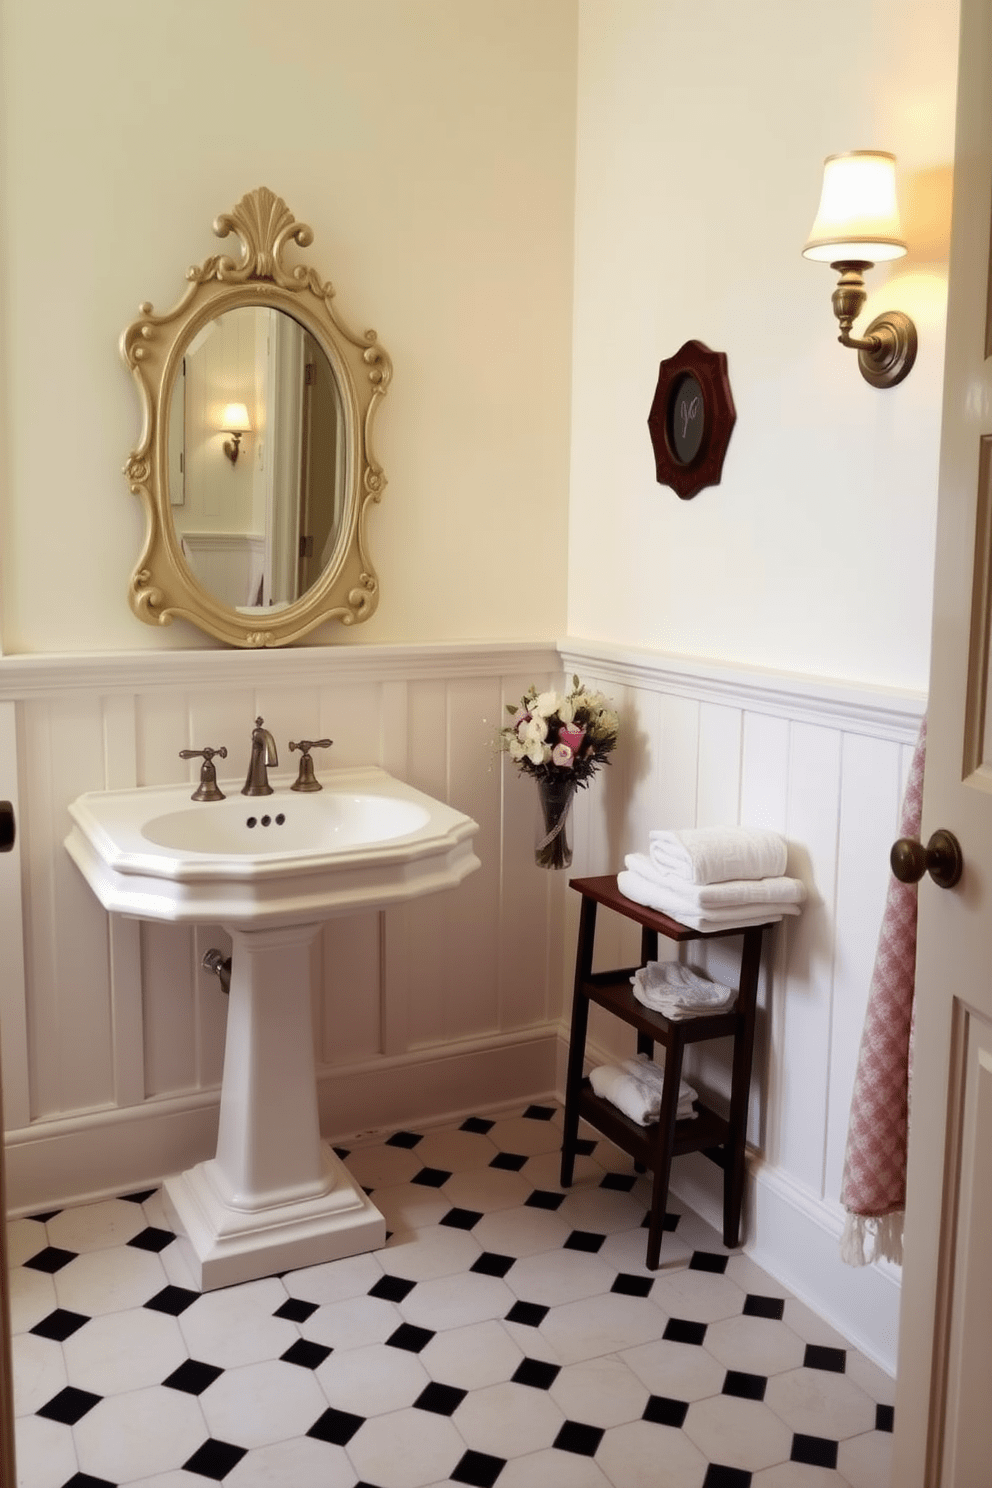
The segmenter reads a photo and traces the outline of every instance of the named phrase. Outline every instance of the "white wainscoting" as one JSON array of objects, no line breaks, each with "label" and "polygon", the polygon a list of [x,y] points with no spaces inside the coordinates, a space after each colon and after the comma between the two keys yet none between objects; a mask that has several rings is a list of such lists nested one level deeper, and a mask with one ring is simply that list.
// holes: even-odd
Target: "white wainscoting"
[{"label": "white wainscoting", "polygon": [[[288,738],[331,736],[336,764],[377,763],[474,816],[482,868],[452,893],[328,924],[322,942],[322,993],[314,1008],[323,1131],[331,1138],[398,1124],[415,1124],[560,1091],[578,900],[564,876],[534,868],[535,792],[492,749],[505,702],[573,670],[614,697],[622,716],[622,742],[613,764],[576,798],[574,874],[613,871],[654,826],[738,822],[775,827],[790,841],[790,868],[811,890],[804,914],[773,931],[763,974],[750,1129],[753,1151],[746,1212],[747,1249],[888,1369],[894,1368],[899,1274],[892,1266],[856,1271],[839,1264],[840,1187],[849,1100],[901,795],[925,700],[921,696],[699,663],[572,640],[561,644],[306,647],[276,652],[173,652],[0,659],[0,792],[18,805],[18,852],[0,859],[0,920],[5,946],[1,1008],[10,1205],[17,1213],[145,1185],[212,1152],[227,1008],[218,982],[199,968],[203,951],[226,942],[220,928],[185,929],[108,918],[63,850],[67,803],[83,790],[197,779],[178,749],[227,744],[232,776],[244,773],[251,720],[262,713],[289,765]],[[674,1188],[709,1217],[718,1217],[720,1172],[700,1157],[675,1164]],[[637,955],[629,923],[605,914],[597,949],[603,960]],[[711,1051],[693,1061],[692,1077],[717,1103],[729,1088],[727,1061]],[[604,1056],[625,1047],[603,1017],[590,1030]],[[711,946],[706,963],[716,976],[730,952]]]}]

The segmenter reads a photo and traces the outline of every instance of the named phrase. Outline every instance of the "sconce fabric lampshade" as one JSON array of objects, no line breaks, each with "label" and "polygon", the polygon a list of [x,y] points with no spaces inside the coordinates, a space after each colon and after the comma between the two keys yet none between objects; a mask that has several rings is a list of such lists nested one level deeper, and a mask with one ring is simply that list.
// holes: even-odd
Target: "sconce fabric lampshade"
[{"label": "sconce fabric lampshade", "polygon": [[221,426],[223,431],[233,433],[245,433],[250,432],[251,426],[246,405],[242,403],[232,403],[225,407]]},{"label": "sconce fabric lampshade", "polygon": [[895,157],[886,151],[854,151],[830,156],[825,159],[822,192],[817,215],[802,254],[809,259],[826,262],[855,261],[878,263],[903,256],[907,250],[902,234],[895,184]]}]

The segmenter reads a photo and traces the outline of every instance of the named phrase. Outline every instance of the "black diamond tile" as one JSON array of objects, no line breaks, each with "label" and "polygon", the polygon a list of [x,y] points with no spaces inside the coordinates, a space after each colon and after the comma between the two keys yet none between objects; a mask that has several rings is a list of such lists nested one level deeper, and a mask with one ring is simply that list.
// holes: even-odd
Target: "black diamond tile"
[{"label": "black diamond tile", "polygon": [[57,1308],[29,1330],[32,1334],[56,1341],[63,1342],[90,1320],[88,1317],[66,1309]]},{"label": "black diamond tile", "polygon": [[469,1117],[461,1125],[459,1129],[463,1131],[479,1134],[487,1134],[495,1125],[494,1121],[488,1119],[476,1117]]},{"label": "black diamond tile", "polygon": [[151,1198],[157,1192],[156,1188],[122,1195],[120,1196],[123,1201],[131,1202],[137,1204],[142,1204]]},{"label": "black diamond tile", "polygon": [[707,1328],[706,1324],[674,1317],[669,1319],[664,1331],[663,1336],[666,1340],[698,1345],[703,1344]]},{"label": "black diamond tile", "polygon": [[838,1449],[838,1444],[834,1441],[814,1436],[799,1434],[793,1435],[791,1461],[832,1469],[836,1468]]},{"label": "black diamond tile", "polygon": [[546,1362],[525,1357],[518,1366],[512,1377],[513,1382],[538,1389],[548,1390],[560,1371],[560,1366]]},{"label": "black diamond tile", "polygon": [[894,1409],[891,1405],[877,1404],[876,1411],[875,1429],[881,1431],[892,1432],[894,1428]]},{"label": "black diamond tile", "polygon": [[648,1400],[641,1419],[654,1423],[681,1429],[689,1407],[688,1403],[666,1397],[657,1396],[652,1394]]},{"label": "black diamond tile", "polygon": [[637,1175],[614,1173],[607,1173],[603,1178],[599,1186],[605,1190],[625,1192],[630,1192],[637,1183]]},{"label": "black diamond tile", "polygon": [[368,1295],[383,1300],[395,1302],[400,1302],[413,1290],[415,1283],[406,1279],[385,1275],[370,1289]]},{"label": "black diamond tile", "polygon": [[618,1294],[646,1298],[650,1293],[654,1284],[653,1278],[633,1275],[628,1273],[618,1273],[610,1291]]},{"label": "black diamond tile", "polygon": [[532,1104],[527,1107],[522,1114],[524,1118],[545,1121],[549,1121],[553,1119],[556,1113],[556,1108],[538,1104]]},{"label": "black diamond tile", "polygon": [[724,1274],[729,1257],[715,1253],[704,1251],[695,1251],[689,1262],[689,1269],[716,1274]]},{"label": "black diamond tile", "polygon": [[836,1348],[809,1344],[805,1348],[804,1367],[818,1369],[833,1372],[844,1373],[846,1366],[846,1350]]},{"label": "black diamond tile", "polygon": [[451,1482],[469,1485],[473,1488],[492,1488],[506,1465],[506,1460],[479,1451],[467,1450],[451,1472]]},{"label": "black diamond tile", "polygon": [[750,1488],[752,1477],[752,1472],[719,1464],[711,1464],[708,1468],[701,1488]]},{"label": "black diamond tile", "polygon": [[418,1354],[431,1340],[435,1335],[433,1331],[414,1326],[410,1324],[403,1323],[385,1341],[387,1345]]},{"label": "black diamond tile", "polygon": [[191,1290],[175,1286],[169,1285],[156,1294],[143,1305],[147,1308],[174,1316],[178,1316],[194,1303],[198,1298],[200,1294]]},{"label": "black diamond tile", "polygon": [[115,1484],[83,1472],[77,1472],[64,1484],[62,1488],[116,1488]]},{"label": "black diamond tile", "polygon": [[448,1211],[438,1223],[457,1229],[470,1230],[484,1217],[481,1212],[468,1210],[463,1208],[455,1207]]},{"label": "black diamond tile", "polygon": [[784,1315],[784,1299],[757,1294],[747,1294],[743,1310],[743,1315],[753,1316],[777,1320],[781,1320]]},{"label": "black diamond tile", "polygon": [[126,1242],[128,1246],[150,1252],[156,1253],[160,1252],[175,1241],[176,1237],[174,1233],[160,1228],[149,1226]]},{"label": "black diamond tile", "polygon": [[424,1186],[439,1188],[452,1177],[452,1172],[429,1167],[425,1167],[412,1177],[411,1182]]},{"label": "black diamond tile", "polygon": [[62,1212],[59,1208],[55,1210],[28,1216],[33,1220],[43,1224],[48,1222]]},{"label": "black diamond tile", "polygon": [[398,1131],[386,1139],[386,1145],[409,1149],[413,1148],[423,1140],[422,1134],[405,1131]]},{"label": "black diamond tile", "polygon": [[604,1435],[604,1429],[566,1419],[553,1443],[554,1448],[590,1457],[594,1456]]},{"label": "black diamond tile", "polygon": [[722,1394],[758,1401],[763,1400],[767,1384],[767,1377],[740,1371],[731,1370],[727,1372],[722,1390]]},{"label": "black diamond tile", "polygon": [[350,1149],[338,1146],[334,1146],[332,1150],[342,1161],[346,1161],[350,1155]]},{"label": "black diamond tile", "polygon": [[579,1230],[574,1230],[563,1243],[563,1248],[589,1253],[597,1253],[602,1247],[605,1242],[605,1235]]},{"label": "black diamond tile", "polygon": [[596,1139],[578,1138],[574,1145],[574,1150],[576,1155],[589,1156],[594,1152],[598,1144]]},{"label": "black diamond tile", "polygon": [[505,1276],[515,1263],[516,1258],[489,1252],[483,1252],[472,1265],[470,1270],[475,1273],[501,1278]]},{"label": "black diamond tile", "polygon": [[529,1159],[525,1155],[503,1152],[499,1152],[489,1164],[490,1168],[512,1171],[520,1171]]},{"label": "black diamond tile", "polygon": [[192,1395],[198,1396],[223,1373],[222,1369],[211,1364],[188,1358],[171,1374],[163,1382],[164,1386]]},{"label": "black diamond tile", "polygon": [[300,1339],[293,1343],[280,1357],[283,1361],[305,1368],[316,1370],[332,1352],[331,1348],[308,1340]]},{"label": "black diamond tile", "polygon": [[364,1423],[365,1418],[351,1413],[329,1408],[322,1415],[307,1432],[307,1436],[343,1447],[347,1444]]},{"label": "black diamond tile", "polygon": [[40,1416],[70,1426],[75,1424],[101,1400],[101,1396],[75,1387],[69,1386],[59,1392],[35,1413]]},{"label": "black diamond tile", "polygon": [[291,1297],[277,1309],[273,1315],[280,1318],[298,1323],[306,1321],[317,1309],[318,1304]]},{"label": "black diamond tile", "polygon": [[539,1189],[533,1191],[525,1201],[526,1206],[552,1211],[557,1210],[564,1201],[565,1195],[560,1193]]},{"label": "black diamond tile", "polygon": [[[682,1215],[676,1213],[666,1212],[663,1224],[663,1232],[674,1232],[677,1228]],[[640,1227],[645,1229],[649,1227],[651,1216],[650,1209],[645,1214]]]},{"label": "black diamond tile", "polygon": [[537,1328],[547,1315],[549,1310],[548,1306],[522,1301],[517,1301],[506,1316],[506,1321]]},{"label": "black diamond tile", "polygon": [[76,1257],[77,1253],[51,1246],[47,1246],[23,1263],[27,1268],[48,1274],[54,1274],[63,1268]]},{"label": "black diamond tile", "polygon": [[183,1465],[185,1470],[219,1482],[227,1475],[246,1454],[246,1448],[209,1437]]},{"label": "black diamond tile", "polygon": [[465,1398],[468,1392],[463,1389],[435,1382],[431,1382],[421,1393],[413,1403],[414,1408],[450,1417]]}]

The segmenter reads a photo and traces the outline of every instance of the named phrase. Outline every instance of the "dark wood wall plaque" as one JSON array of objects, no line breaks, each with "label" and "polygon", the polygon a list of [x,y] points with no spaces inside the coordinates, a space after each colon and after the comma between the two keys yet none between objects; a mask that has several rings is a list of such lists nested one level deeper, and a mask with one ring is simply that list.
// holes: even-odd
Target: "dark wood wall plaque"
[{"label": "dark wood wall plaque", "polygon": [[690,340],[672,357],[661,362],[657,386],[648,421],[655,458],[658,483],[672,487],[681,499],[691,498],[706,486],[720,484],[723,462],[736,417],[727,371],[726,354],[712,351],[699,341]]}]

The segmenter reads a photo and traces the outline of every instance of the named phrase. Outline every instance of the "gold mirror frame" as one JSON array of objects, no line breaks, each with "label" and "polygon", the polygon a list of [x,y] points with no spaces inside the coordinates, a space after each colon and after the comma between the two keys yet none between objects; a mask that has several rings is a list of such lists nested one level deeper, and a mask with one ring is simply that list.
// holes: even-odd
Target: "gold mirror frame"
[{"label": "gold mirror frame", "polygon": [[[378,502],[387,481],[371,450],[371,429],[376,409],[391,379],[391,362],[372,329],[357,335],[342,322],[334,307],[334,288],[311,267],[285,265],[282,254],[291,241],[303,249],[313,242],[312,228],[296,221],[284,201],[264,186],[246,194],[234,209],[214,220],[213,233],[222,238],[234,233],[241,239],[241,258],[215,254],[186,272],[189,288],[174,309],[157,316],[146,302],[120,339],[121,354],[137,382],[143,417],[142,437],[123,468],[132,492],[143,498],[148,524],[145,544],[131,579],[129,597],[132,610],[145,623],[164,626],[177,617],[234,646],[253,648],[291,644],[328,620],[350,625],[369,619],[377,607],[380,586],[367,553],[366,526],[370,503]],[[169,485],[168,426],[172,395],[185,351],[200,329],[225,311],[251,305],[284,311],[311,333],[329,360],[343,404],[348,474],[341,529],[326,569],[303,595],[285,607],[242,611],[221,603],[198,582],[184,556],[172,516]]]}]

